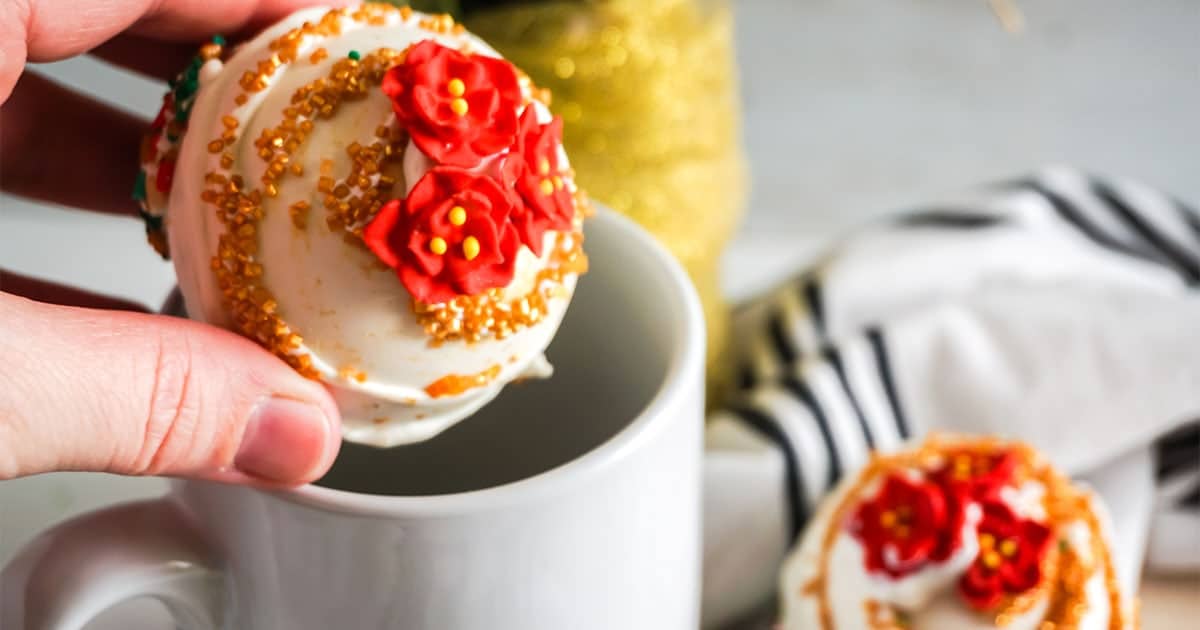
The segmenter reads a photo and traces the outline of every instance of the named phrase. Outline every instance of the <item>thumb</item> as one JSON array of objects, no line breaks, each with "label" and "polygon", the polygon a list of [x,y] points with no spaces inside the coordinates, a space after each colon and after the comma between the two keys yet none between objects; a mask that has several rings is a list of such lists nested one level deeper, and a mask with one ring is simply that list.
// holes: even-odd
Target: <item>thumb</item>
[{"label": "thumb", "polygon": [[340,444],[338,411],[328,392],[248,340],[231,333],[187,320],[150,315],[47,305],[0,293],[0,479],[56,470],[90,470],[134,475],[157,474],[289,486],[314,480],[329,468]]}]

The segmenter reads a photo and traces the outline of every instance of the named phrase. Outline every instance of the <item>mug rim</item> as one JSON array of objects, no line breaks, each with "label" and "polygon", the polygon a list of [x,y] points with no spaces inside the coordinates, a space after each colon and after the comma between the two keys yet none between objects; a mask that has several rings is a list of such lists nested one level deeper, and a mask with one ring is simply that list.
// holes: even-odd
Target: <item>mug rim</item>
[{"label": "mug rim", "polygon": [[[704,318],[697,293],[689,277],[678,262],[656,238],[632,220],[594,201],[596,214],[587,221],[607,222],[618,227],[622,237],[649,254],[658,264],[667,286],[666,301],[682,320],[682,325],[674,328],[672,344],[675,348],[662,382],[649,401],[626,426],[579,457],[529,477],[487,488],[437,495],[401,496],[366,494],[328,488],[310,483],[296,488],[259,490],[278,499],[323,510],[364,515],[391,516],[439,516],[493,509],[517,503],[559,489],[565,484],[585,478],[620,461],[666,423],[657,420],[671,413],[672,408],[680,405],[687,388],[698,387],[703,396],[705,341]],[[690,383],[693,372],[697,378],[695,383]]]}]

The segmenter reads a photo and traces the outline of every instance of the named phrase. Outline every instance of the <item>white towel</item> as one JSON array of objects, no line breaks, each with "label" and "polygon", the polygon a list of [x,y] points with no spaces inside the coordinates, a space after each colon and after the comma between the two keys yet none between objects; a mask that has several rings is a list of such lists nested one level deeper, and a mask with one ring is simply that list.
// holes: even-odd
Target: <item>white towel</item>
[{"label": "white towel", "polygon": [[736,311],[734,340],[740,385],[730,404],[710,415],[705,492],[705,624],[719,624],[771,596],[779,562],[826,491],[866,460],[869,449],[888,450],[931,431],[997,434],[1028,441],[1073,475],[1094,473],[1139,450],[1150,450],[1157,459],[1157,500],[1141,502],[1142,510],[1154,510],[1147,562],[1152,570],[1193,571],[1200,569],[1200,214],[1177,200],[1131,181],[1094,177],[1067,168],[1052,168],[1026,179],[992,185],[944,203],[904,213],[850,235],[790,281]]}]

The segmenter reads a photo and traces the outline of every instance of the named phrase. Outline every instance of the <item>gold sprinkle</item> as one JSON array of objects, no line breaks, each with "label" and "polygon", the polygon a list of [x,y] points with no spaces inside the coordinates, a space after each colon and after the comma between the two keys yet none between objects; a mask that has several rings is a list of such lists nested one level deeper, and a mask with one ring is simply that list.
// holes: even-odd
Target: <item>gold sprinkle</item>
[{"label": "gold sprinkle", "polygon": [[466,222],[467,215],[465,209],[460,206],[454,206],[449,213],[449,220],[452,225],[461,226]]},{"label": "gold sprinkle", "polygon": [[222,46],[218,44],[210,42],[200,47],[199,56],[206,61],[217,58],[221,55],[222,50]]},{"label": "gold sprinkle", "polygon": [[447,243],[443,238],[435,236],[429,241],[429,247],[431,252],[437,255],[443,255],[447,250]]},{"label": "gold sprinkle", "polygon": [[464,98],[455,98],[450,102],[450,107],[454,114],[461,117],[467,114],[469,110],[469,104]]},{"label": "gold sprinkle", "polygon": [[451,78],[447,84],[447,90],[452,97],[462,97],[465,93],[465,84],[460,78]]}]

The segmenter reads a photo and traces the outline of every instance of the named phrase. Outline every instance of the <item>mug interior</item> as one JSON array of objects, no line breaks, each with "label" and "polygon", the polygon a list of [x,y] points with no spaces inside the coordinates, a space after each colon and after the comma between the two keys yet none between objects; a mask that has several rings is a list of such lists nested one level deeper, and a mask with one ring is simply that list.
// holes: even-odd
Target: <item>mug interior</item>
[{"label": "mug interior", "polygon": [[592,267],[578,282],[574,298],[547,355],[556,370],[552,378],[509,385],[492,403],[429,441],[385,449],[345,442],[331,470],[315,484],[322,487],[364,494],[395,496],[427,496],[475,491],[527,479],[570,462],[599,447],[633,423],[666,384],[674,360],[684,349],[687,311],[678,282],[687,280],[643,234],[632,234],[640,228],[607,210],[587,222],[585,247]]}]

